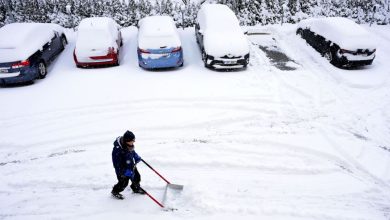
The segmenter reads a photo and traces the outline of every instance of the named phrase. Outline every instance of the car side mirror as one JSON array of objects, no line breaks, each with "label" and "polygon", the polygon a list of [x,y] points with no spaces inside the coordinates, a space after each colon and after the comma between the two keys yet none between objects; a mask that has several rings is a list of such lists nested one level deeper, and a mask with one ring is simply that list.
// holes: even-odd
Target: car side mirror
[{"label": "car side mirror", "polygon": [[248,28],[246,27],[241,27],[243,34],[247,35],[248,33]]}]

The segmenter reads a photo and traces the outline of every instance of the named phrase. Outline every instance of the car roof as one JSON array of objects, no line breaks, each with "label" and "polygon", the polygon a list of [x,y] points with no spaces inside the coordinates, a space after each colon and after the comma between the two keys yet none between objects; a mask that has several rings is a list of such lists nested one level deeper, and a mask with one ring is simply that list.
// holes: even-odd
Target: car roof
[{"label": "car roof", "polygon": [[112,19],[107,17],[92,17],[90,18],[86,18],[81,21],[78,27],[78,30],[89,29],[109,29],[109,30],[114,27],[116,28],[120,26]]},{"label": "car roof", "polygon": [[[0,47],[11,47],[15,48],[21,46],[26,42],[28,37],[29,38],[32,36],[42,38],[46,38],[50,37],[49,40],[53,36],[54,26],[48,24],[38,23],[12,23],[6,25],[0,29]],[[32,38],[27,41],[31,42]]]},{"label": "car roof", "polygon": [[139,34],[143,36],[172,36],[177,34],[173,19],[169,16],[150,16],[143,18],[139,23]]},{"label": "car roof", "polygon": [[197,19],[202,28],[212,30],[212,29],[216,29],[221,30],[221,29],[232,30],[237,30],[237,27],[239,27],[239,23],[237,18],[233,11],[227,6],[226,5],[218,4],[210,4],[206,3],[202,5],[200,10],[199,10]]}]

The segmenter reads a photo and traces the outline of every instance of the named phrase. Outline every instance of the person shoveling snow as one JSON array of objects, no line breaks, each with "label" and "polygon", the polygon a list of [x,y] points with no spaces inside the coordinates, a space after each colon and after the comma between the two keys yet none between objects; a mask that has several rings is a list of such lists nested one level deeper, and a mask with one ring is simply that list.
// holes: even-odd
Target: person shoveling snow
[{"label": "person shoveling snow", "polygon": [[[122,137],[118,137],[114,143],[114,147],[112,153],[112,157],[113,163],[115,170],[117,176],[118,182],[113,188],[111,192],[112,196],[115,198],[123,200],[124,198],[121,193],[127,186],[130,180],[133,182],[130,186],[134,193],[145,194],[151,199],[158,205],[166,210],[176,210],[173,208],[164,206],[169,191],[174,191],[179,192],[183,190],[183,186],[171,183],[166,179],[152,167],[137,154],[134,150],[135,135],[130,131],[126,131]],[[153,171],[162,179],[167,183],[164,194],[162,203],[151,195],[140,186],[141,177],[135,165],[141,161],[146,165]]]},{"label": "person shoveling snow", "polygon": [[126,131],[123,136],[116,139],[114,143],[114,147],[112,153],[112,159],[118,181],[118,182],[113,188],[111,192],[112,196],[118,199],[125,199],[121,193],[128,185],[130,179],[132,183],[130,186],[134,193],[145,194],[144,190],[140,186],[141,177],[136,167],[136,164],[141,161],[141,157],[136,153],[134,149],[135,135],[130,131]]}]

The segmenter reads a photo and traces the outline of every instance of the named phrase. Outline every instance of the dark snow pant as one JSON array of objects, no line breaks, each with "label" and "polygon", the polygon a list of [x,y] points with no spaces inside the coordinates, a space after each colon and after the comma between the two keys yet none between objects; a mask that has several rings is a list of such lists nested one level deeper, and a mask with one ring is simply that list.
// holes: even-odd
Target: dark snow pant
[{"label": "dark snow pant", "polygon": [[[122,175],[119,175],[117,172],[116,176],[117,174],[118,183],[114,186],[112,191],[115,193],[119,193],[121,192],[128,186],[130,178]],[[141,178],[137,168],[135,168],[134,173],[134,178],[132,181],[131,188],[133,191],[137,191],[139,189]]]}]

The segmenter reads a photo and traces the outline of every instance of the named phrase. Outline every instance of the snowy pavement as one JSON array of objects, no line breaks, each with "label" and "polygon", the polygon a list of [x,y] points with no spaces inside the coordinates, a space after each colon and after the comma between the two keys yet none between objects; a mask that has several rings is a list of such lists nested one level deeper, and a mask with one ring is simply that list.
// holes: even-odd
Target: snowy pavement
[{"label": "snowy pavement", "polygon": [[[123,29],[124,47],[119,67],[96,69],[77,69],[73,63],[74,33],[68,32],[70,44],[51,66],[47,78],[29,86],[6,88],[0,88],[0,176],[0,219],[106,219],[110,218],[167,219],[278,219],[390,220],[390,64],[388,60],[390,52],[390,30],[388,26],[367,27],[380,45],[373,65],[352,70],[342,70],[334,67],[296,35],[294,25],[256,27],[257,31],[271,33],[274,40],[265,39],[260,35],[248,36],[252,43],[250,64],[246,71],[221,72],[204,69],[196,42],[193,29],[179,30],[184,52],[184,68],[161,71],[145,71],[138,67],[136,49],[137,31],[134,27]],[[168,205],[177,211],[163,211],[146,196],[132,194],[128,188],[124,191],[125,201],[113,200],[110,195],[111,187],[117,182],[111,160],[112,142],[128,128],[136,134],[136,152],[171,182],[184,185],[184,191],[178,196],[168,196]],[[163,197],[165,183],[144,165],[137,166],[142,176],[142,187],[159,199]],[[296,63],[290,64],[297,70],[281,71],[258,46],[275,47]]]}]

